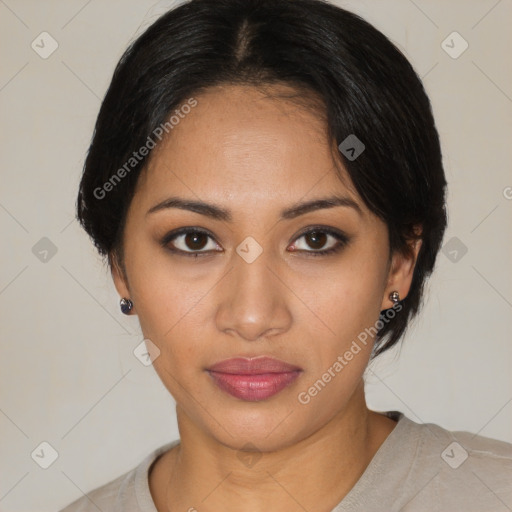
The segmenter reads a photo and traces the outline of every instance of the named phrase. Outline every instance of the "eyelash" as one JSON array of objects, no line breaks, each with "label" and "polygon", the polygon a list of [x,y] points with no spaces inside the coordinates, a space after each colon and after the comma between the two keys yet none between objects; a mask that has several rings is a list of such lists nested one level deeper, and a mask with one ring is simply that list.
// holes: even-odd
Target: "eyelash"
[{"label": "eyelash", "polygon": [[[321,226],[314,226],[308,228],[297,236],[294,240],[298,240],[306,235],[313,233],[322,233],[330,235],[336,239],[338,243],[329,249],[319,250],[315,251],[299,250],[293,252],[304,252],[314,257],[331,255],[337,253],[347,245],[350,241],[350,237],[336,230]],[[213,236],[208,232],[200,228],[193,228],[181,228],[165,235],[161,241],[161,245],[167,250],[175,254],[183,256],[196,258],[210,255],[211,251],[190,252],[175,248],[169,247],[170,242],[182,235],[193,234],[203,234],[215,240]]]}]

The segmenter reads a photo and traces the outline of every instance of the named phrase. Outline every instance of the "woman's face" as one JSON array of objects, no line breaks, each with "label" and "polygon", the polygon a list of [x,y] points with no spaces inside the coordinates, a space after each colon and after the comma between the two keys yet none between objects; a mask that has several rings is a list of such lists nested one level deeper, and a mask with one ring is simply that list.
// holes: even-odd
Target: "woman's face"
[{"label": "woman's face", "polygon": [[[322,116],[283,99],[271,99],[249,86],[216,87],[196,97],[198,103],[173,129],[170,137],[155,150],[145,173],[140,178],[127,217],[124,238],[126,280],[114,269],[114,281],[121,296],[132,298],[144,336],[161,350],[153,364],[162,381],[174,397],[183,420],[226,445],[238,448],[251,441],[261,450],[277,449],[308,437],[346,409],[355,400],[372,348],[372,338],[361,334],[376,324],[381,310],[392,306],[387,294],[396,288],[404,298],[408,291],[414,263],[396,257],[390,263],[387,226],[367,209],[345,175],[345,185],[338,179]],[[263,355],[289,364],[251,367],[228,364],[218,372],[212,371],[214,364],[233,358],[257,358]],[[330,207],[300,209],[300,205],[337,196],[345,199]],[[210,205],[193,210],[164,204],[171,199]],[[192,234],[171,233],[188,227]]]}]

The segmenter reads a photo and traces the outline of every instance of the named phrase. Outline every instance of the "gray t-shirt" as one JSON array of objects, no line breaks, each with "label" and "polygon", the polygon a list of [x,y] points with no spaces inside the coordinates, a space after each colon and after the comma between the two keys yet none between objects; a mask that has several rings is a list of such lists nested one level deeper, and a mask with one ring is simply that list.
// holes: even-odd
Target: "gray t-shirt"
[{"label": "gray t-shirt", "polygon": [[[399,422],[383,443],[360,478],[351,490],[331,512],[503,512],[512,511],[512,444],[464,432],[452,432],[434,424],[417,424],[396,410],[384,413]],[[72,503],[59,512],[157,512],[148,484],[148,470],[158,456],[177,444],[180,440],[175,440],[153,451],[135,468],[107,484],[92,491]]]}]

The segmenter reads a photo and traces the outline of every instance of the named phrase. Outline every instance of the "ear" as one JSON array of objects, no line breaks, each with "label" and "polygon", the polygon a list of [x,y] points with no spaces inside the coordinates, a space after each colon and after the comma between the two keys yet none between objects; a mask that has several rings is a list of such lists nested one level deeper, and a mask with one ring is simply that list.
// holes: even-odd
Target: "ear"
[{"label": "ear", "polygon": [[419,239],[409,243],[411,250],[409,255],[402,252],[395,252],[392,257],[390,268],[387,279],[387,282],[382,301],[381,310],[387,309],[393,306],[393,302],[388,297],[393,290],[398,292],[401,300],[405,298],[408,294],[410,289],[415,266],[420,248],[423,240]]},{"label": "ear", "polygon": [[[123,265],[119,262],[118,257],[114,254],[110,254],[109,259],[113,281],[116,289],[121,298],[130,298],[130,292],[128,282],[125,271]],[[135,313],[135,306],[130,313],[131,314]]]}]

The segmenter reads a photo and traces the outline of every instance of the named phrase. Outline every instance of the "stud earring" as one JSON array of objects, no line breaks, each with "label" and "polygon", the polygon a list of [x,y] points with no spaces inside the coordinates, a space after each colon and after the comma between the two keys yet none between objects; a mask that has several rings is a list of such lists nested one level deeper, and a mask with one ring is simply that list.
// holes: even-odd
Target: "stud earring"
[{"label": "stud earring", "polygon": [[393,291],[389,294],[389,298],[393,303],[393,305],[395,305],[400,301],[400,297],[398,291]]},{"label": "stud earring", "polygon": [[133,303],[130,299],[124,298],[123,297],[120,301],[120,307],[123,314],[128,315],[129,315],[131,311],[133,308]]}]

